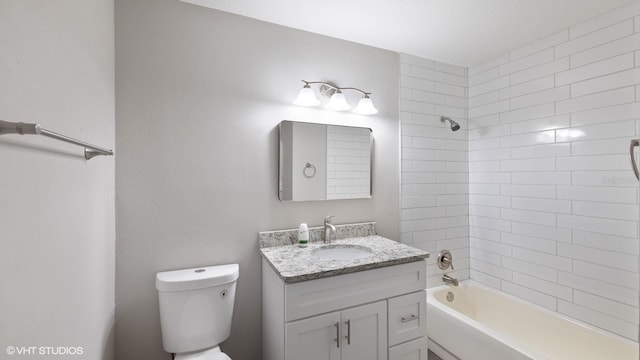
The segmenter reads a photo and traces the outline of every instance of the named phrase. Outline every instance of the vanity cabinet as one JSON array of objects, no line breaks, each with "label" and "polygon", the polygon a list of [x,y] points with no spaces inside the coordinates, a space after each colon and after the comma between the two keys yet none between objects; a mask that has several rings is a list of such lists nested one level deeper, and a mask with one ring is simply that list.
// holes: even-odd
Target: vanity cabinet
[{"label": "vanity cabinet", "polygon": [[285,283],[263,258],[262,275],[262,328],[263,360],[388,360],[413,359],[426,360],[427,345],[426,336],[426,264],[425,260],[293,283]]}]

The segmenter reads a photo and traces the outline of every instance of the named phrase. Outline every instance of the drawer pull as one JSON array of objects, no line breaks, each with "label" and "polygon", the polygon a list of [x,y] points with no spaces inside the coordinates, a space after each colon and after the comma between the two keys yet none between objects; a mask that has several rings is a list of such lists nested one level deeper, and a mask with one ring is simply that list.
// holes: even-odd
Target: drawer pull
[{"label": "drawer pull", "polygon": [[404,323],[412,321],[418,319],[418,316],[414,314],[412,314],[412,315],[404,317],[401,317],[401,322]]}]

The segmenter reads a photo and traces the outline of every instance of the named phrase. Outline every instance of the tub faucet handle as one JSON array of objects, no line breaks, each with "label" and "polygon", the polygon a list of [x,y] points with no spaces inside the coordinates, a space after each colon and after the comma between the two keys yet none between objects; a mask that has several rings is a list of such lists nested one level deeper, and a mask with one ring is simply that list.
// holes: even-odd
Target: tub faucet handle
[{"label": "tub faucet handle", "polygon": [[450,266],[451,270],[455,270],[452,261],[452,254],[447,250],[442,250],[438,256],[437,261],[438,266],[441,270],[445,270],[449,268]]}]

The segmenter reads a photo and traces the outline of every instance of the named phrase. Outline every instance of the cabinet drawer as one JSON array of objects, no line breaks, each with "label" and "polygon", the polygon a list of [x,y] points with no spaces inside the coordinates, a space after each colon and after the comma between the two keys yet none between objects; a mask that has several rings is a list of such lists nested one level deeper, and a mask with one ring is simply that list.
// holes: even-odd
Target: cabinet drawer
[{"label": "cabinet drawer", "polygon": [[388,300],[388,317],[389,345],[392,346],[416,338],[426,336],[426,293],[424,290],[393,298]]},{"label": "cabinet drawer", "polygon": [[285,295],[286,321],[291,321],[315,315],[381,300],[400,295],[422,290],[423,296],[426,286],[425,267],[425,261],[414,262],[324,278],[285,285]]},{"label": "cabinet drawer", "polygon": [[406,343],[394,346],[389,349],[389,360],[427,360],[428,358],[427,337],[422,337]]}]

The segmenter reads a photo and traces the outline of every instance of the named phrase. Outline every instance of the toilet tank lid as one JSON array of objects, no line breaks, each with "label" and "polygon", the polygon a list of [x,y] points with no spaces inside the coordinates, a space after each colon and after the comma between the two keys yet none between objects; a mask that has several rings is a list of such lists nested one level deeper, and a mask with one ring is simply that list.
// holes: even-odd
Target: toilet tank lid
[{"label": "toilet tank lid", "polygon": [[220,265],[179,270],[162,272],[156,273],[156,288],[160,291],[179,291],[199,289],[223,284],[236,281],[239,275],[239,264],[227,264],[225,265]]}]

